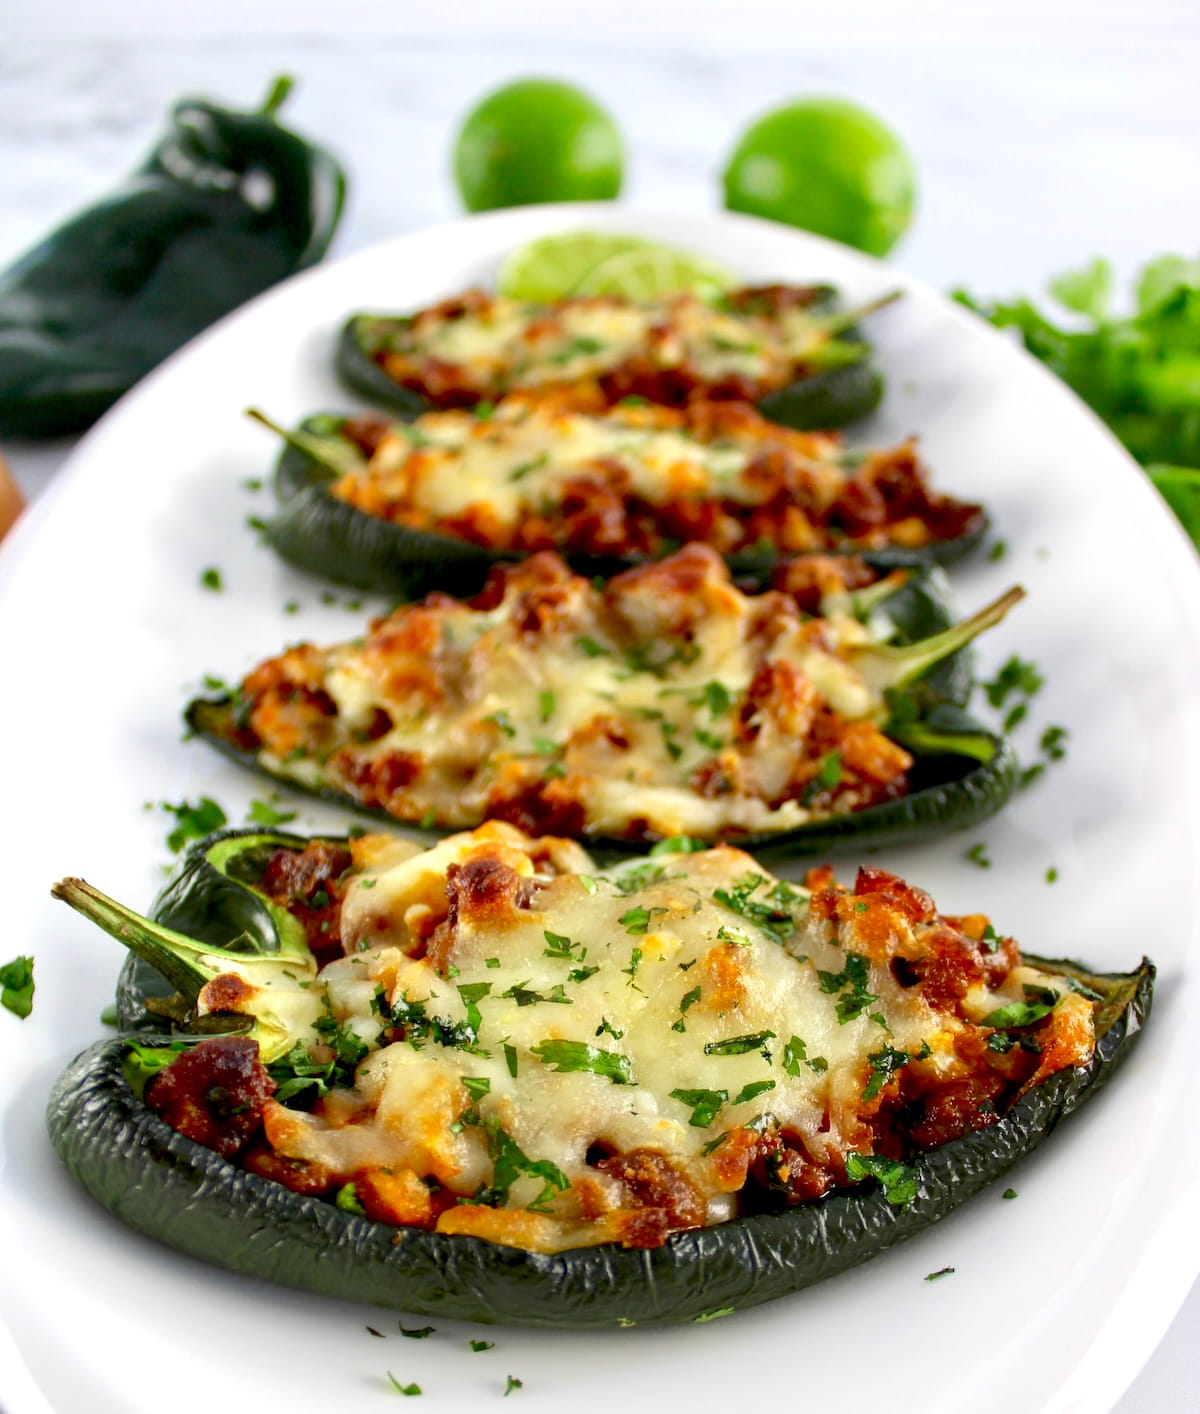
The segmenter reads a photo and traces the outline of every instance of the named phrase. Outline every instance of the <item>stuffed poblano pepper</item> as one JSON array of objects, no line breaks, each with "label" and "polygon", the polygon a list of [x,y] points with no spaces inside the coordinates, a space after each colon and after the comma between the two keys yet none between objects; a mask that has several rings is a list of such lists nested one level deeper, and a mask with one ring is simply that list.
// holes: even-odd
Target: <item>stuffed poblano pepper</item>
[{"label": "stuffed poblano pepper", "polygon": [[212,322],[276,282],[317,262],[329,247],[341,210],[345,183],[341,167],[328,153],[280,125],[276,115],[291,86],[289,79],[277,79],[261,109],[240,113],[201,99],[186,99],[175,106],[166,133],[126,184],[55,231],[0,276],[0,434],[12,437],[57,436],[86,428],[151,368]]},{"label": "stuffed poblano pepper", "polygon": [[971,823],[998,810],[1015,786],[1014,759],[1007,744],[964,714],[962,665],[934,672],[1022,597],[1017,589],[959,625],[951,623],[936,593],[937,576],[898,571],[860,590],[847,587],[855,562],[831,557],[793,564],[767,593],[742,593],[715,551],[693,544],[668,558],[595,584],[547,552],[494,569],[481,595],[467,602],[438,593],[375,621],[362,638],[328,648],[302,643],[263,663],[223,698],[196,700],[186,712],[192,730],[233,758],[284,781],[408,823],[459,828],[497,817],[531,830],[636,844],[674,835],[775,844],[813,853],[840,841],[896,840]]},{"label": "stuffed poblano pepper", "polygon": [[1115,976],[1026,955],[983,916],[941,916],[928,894],[877,868],[860,869],[852,888],[815,869],[803,888],[774,877],[738,848],[691,851],[678,842],[605,870],[575,845],[492,823],[424,849],[383,835],[336,841],[243,830],[197,843],[149,921],[74,878],[54,891],[137,954],[122,991],[123,1035],[84,1052],[58,1082],[47,1113],[52,1142],[78,1181],[123,1221],[198,1258],[294,1287],[424,1314],[536,1325],[598,1327],[685,1320],[760,1303],[835,1274],[922,1230],[997,1178],[1106,1081],[1130,1049],[1150,1008],[1152,966]]},{"label": "stuffed poblano pepper", "polygon": [[855,326],[859,320],[898,297],[893,292],[854,311],[840,310],[836,292],[829,287],[776,285],[736,289],[710,298],[685,290],[640,302],[620,296],[573,296],[546,303],[510,299],[475,289],[410,315],[356,313],[344,326],[338,350],[338,368],[346,384],[372,401],[404,411],[471,406],[521,390],[566,390],[581,409],[599,410],[631,396],[678,407],[694,400],[729,399],[757,404],[765,416],[798,429],[837,428],[874,410],[882,395],[883,383]]},{"label": "stuffed poblano pepper", "polygon": [[951,561],[978,543],[986,524],[983,508],[933,491],[911,441],[882,451],[847,451],[835,432],[799,432],[768,421],[745,403],[704,401],[676,409],[641,402],[588,413],[564,395],[511,394],[490,409],[431,411],[407,421],[324,416],[310,419],[286,438],[275,481],[281,509],[266,525],[265,537],[283,557],[309,571],[361,588],[411,596],[437,589],[475,593],[493,564],[546,549],[556,550],[583,573],[608,573],[662,556],[686,541],[712,545],[738,573],[761,574],[783,556],[831,550],[869,552],[880,562]]}]

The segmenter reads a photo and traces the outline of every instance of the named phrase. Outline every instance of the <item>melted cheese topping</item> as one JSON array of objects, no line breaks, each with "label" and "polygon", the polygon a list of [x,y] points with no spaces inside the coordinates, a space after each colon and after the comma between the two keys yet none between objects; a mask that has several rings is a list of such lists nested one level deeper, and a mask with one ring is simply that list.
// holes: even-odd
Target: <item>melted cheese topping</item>
[{"label": "melted cheese topping", "polygon": [[[509,390],[602,380],[627,369],[635,377],[674,372],[686,388],[731,385],[748,399],[792,382],[801,371],[819,367],[832,341],[829,315],[813,305],[812,291],[769,286],[759,291],[736,291],[715,304],[687,291],[636,304],[620,297],[567,298],[546,306],[472,291],[401,321],[378,320],[371,339],[380,362],[392,376],[436,395],[447,387],[495,397]],[[852,346],[837,345],[841,362],[862,354]]]},{"label": "melted cheese topping", "polygon": [[[596,484],[611,488],[621,501],[671,509],[681,501],[718,503],[737,519],[783,493],[791,507],[818,522],[826,518],[848,480],[836,435],[796,432],[773,425],[740,404],[682,411],[657,407],[619,407],[601,415],[574,411],[568,403],[514,396],[504,399],[484,420],[467,411],[439,411],[390,428],[364,468],[346,473],[331,489],[332,494],[370,513],[418,528],[460,528],[477,540],[502,549],[530,543],[525,523],[532,514],[560,524],[567,498]],[[736,525],[716,527],[721,548],[733,548],[743,538]],[[552,531],[550,538],[565,545],[573,537]],[[762,459],[773,458],[768,472]]]},{"label": "melted cheese topping", "polygon": [[[922,1094],[990,1075],[984,1018],[1033,995],[1052,1004],[1059,1065],[1079,1063],[1091,1054],[1090,1004],[1058,978],[1013,963],[1015,947],[991,963],[986,947],[935,913],[927,897],[879,871],[864,871],[854,893],[827,886],[815,895],[773,878],[736,848],[665,854],[602,871],[569,846],[555,873],[543,846],[510,827],[492,823],[414,856],[362,840],[342,907],[341,934],[349,955],[326,966],[303,996],[325,1016],[295,1026],[315,1056],[354,1037],[364,1051],[351,1092],[335,1093],[309,1114],[267,1102],[266,1134],[276,1152],[354,1185],[369,1214],[547,1251],[612,1240],[655,1246],[668,1229],[722,1221],[736,1213],[753,1154],[769,1135],[786,1135],[790,1168],[842,1181],[847,1155],[875,1152],[872,1116],[898,1095],[900,1074]],[[954,967],[972,986],[946,991]],[[271,993],[297,983],[274,977]],[[978,934],[986,919],[960,923]]]},{"label": "melted cheese topping", "polygon": [[781,592],[749,597],[733,587],[723,562],[704,547],[692,546],[668,560],[623,575],[598,589],[547,554],[500,572],[482,600],[470,605],[439,595],[427,605],[401,607],[361,639],[322,650],[306,645],[260,667],[242,686],[260,759],[269,770],[312,786],[332,786],[397,818],[461,826],[496,816],[572,834],[643,838],[685,833],[705,838],[787,829],[826,815],[858,809],[902,791],[911,758],[878,729],[886,708],[868,669],[875,640],[845,593],[825,600],[826,617],[806,619]]}]

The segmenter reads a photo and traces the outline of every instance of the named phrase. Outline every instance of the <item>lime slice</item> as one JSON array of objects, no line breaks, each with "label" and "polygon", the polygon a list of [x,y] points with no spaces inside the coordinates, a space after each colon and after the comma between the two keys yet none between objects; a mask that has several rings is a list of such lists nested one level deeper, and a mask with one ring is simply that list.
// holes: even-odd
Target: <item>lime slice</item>
[{"label": "lime slice", "polygon": [[538,239],[513,251],[502,264],[497,281],[499,294],[509,298],[537,301],[548,301],[573,294],[582,279],[596,266],[616,254],[627,252],[646,245],[640,238],[625,235],[583,232],[568,232]]},{"label": "lime slice", "polygon": [[596,265],[584,275],[575,288],[577,295],[618,295],[634,300],[649,300],[661,295],[681,291],[691,291],[705,297],[713,297],[734,286],[736,281],[728,271],[690,253],[646,243],[632,249],[615,253]]},{"label": "lime slice", "polygon": [[1146,468],[1150,478],[1169,505],[1195,544],[1200,548],[1200,469],[1164,464],[1155,464]]}]

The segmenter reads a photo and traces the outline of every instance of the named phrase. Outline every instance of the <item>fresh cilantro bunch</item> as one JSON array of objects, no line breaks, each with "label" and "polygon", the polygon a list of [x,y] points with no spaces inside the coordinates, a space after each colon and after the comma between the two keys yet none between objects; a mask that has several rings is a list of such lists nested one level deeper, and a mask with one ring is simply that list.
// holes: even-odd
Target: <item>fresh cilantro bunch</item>
[{"label": "fresh cilantro bunch", "polygon": [[1200,547],[1200,260],[1168,254],[1145,265],[1135,284],[1133,313],[1115,314],[1113,272],[1107,261],[1097,259],[1085,268],[1050,281],[1049,291],[1063,308],[1078,317],[1061,328],[1024,297],[1011,303],[983,303],[960,291],[955,298],[999,327],[1017,329],[1027,349],[1065,381],[1108,425],[1137,460],[1143,464],[1195,542]]}]

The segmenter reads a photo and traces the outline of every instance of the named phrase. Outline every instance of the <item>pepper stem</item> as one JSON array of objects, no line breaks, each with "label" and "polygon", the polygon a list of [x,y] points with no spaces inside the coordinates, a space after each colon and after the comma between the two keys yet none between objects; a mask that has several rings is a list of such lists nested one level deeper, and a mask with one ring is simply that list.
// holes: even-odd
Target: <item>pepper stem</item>
[{"label": "pepper stem", "polygon": [[204,985],[220,973],[199,966],[195,955],[203,950],[194,941],[154,923],[110,898],[80,878],[67,878],[52,886],[52,896],[64,902],[107,932],[162,974],[190,1004],[194,1003]]},{"label": "pepper stem", "polygon": [[870,686],[881,695],[888,689],[901,688],[918,679],[939,663],[966,646],[982,632],[1000,622],[1014,605],[1026,596],[1023,587],[1015,586],[982,610],[941,632],[909,645],[899,646],[873,646],[860,649],[853,655],[852,660]]},{"label": "pepper stem", "polygon": [[289,75],[278,75],[274,80],[260,111],[263,116],[274,117],[278,110],[286,100],[294,85],[294,79]]},{"label": "pepper stem", "polygon": [[285,954],[257,955],[219,948],[196,940],[155,923],[103,894],[80,878],[67,878],[52,886],[52,895],[71,906],[161,973],[191,1005],[207,983],[228,973],[260,975],[260,981],[269,982],[271,973],[316,975],[315,961],[309,951],[290,950]]},{"label": "pepper stem", "polygon": [[246,408],[245,415],[282,439],[286,444],[312,460],[338,478],[351,471],[361,469],[364,463],[362,455],[347,441],[317,435],[300,430],[290,430],[277,423],[257,408]]},{"label": "pepper stem", "polygon": [[894,289],[849,310],[835,311],[826,318],[822,319],[822,326],[831,334],[835,336],[852,327],[868,316],[894,303],[902,297],[904,292],[900,289]]}]

